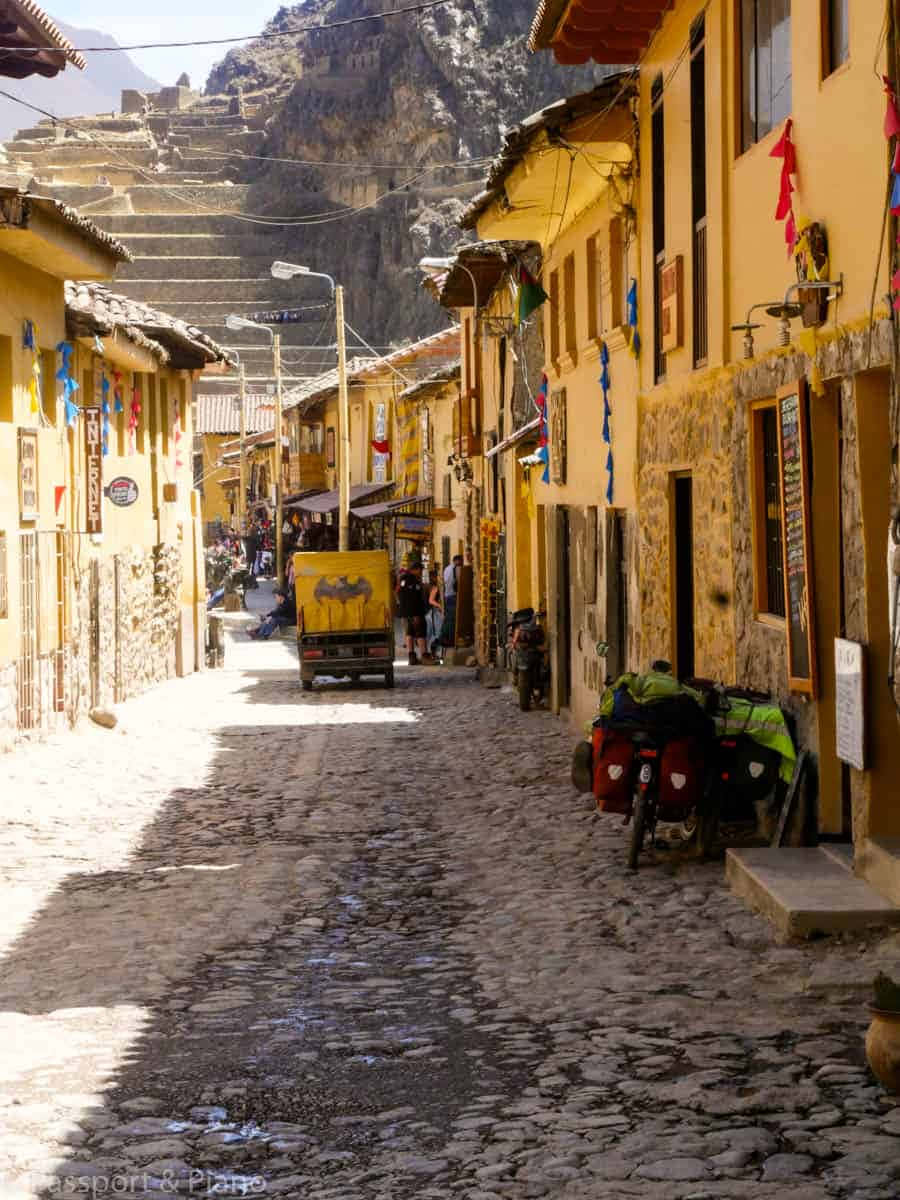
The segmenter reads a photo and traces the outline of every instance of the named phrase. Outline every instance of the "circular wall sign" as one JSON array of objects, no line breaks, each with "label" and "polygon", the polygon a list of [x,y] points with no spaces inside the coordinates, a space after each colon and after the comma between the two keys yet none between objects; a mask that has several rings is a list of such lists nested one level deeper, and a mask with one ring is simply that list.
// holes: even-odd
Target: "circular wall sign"
[{"label": "circular wall sign", "polygon": [[106,493],[111,503],[119,507],[127,507],[135,503],[139,494],[137,482],[129,477],[120,476],[113,479],[106,488]]}]

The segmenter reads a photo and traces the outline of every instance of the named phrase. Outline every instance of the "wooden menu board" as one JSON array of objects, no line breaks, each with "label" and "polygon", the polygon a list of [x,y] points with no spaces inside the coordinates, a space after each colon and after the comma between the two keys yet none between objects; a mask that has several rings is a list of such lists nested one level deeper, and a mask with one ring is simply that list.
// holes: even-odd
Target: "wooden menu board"
[{"label": "wooden menu board", "polygon": [[778,391],[778,427],[783,521],[788,679],[790,690],[816,697],[817,683],[811,528],[810,516],[809,432],[806,384],[803,379]]}]

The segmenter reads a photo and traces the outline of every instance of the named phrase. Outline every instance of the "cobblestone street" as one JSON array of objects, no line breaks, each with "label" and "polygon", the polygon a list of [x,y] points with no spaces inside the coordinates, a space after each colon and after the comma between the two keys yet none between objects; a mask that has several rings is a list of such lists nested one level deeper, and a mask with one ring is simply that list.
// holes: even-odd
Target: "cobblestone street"
[{"label": "cobblestone street", "polygon": [[548,712],[519,713],[510,693],[480,688],[468,670],[400,669],[395,691],[333,683],[302,696],[289,642],[230,642],[226,669],[172,682],[122,707],[117,730],[90,727],[5,757],[1,854],[3,972],[0,981],[0,1194],[4,1199],[72,1194],[272,1195],[337,1200],[533,1197],[759,1198],[893,1200],[900,1189],[900,1110],[868,1076],[863,1051],[867,986],[875,972],[900,960],[898,936],[784,947],[725,890],[721,863],[672,862],[663,852],[630,875],[620,818],[599,818],[567,782],[572,735]]}]

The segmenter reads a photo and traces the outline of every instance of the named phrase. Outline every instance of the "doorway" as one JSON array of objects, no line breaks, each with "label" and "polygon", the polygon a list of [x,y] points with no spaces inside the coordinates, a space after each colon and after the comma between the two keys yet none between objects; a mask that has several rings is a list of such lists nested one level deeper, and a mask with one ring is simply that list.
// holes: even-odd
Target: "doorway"
[{"label": "doorway", "polygon": [[679,679],[691,678],[695,673],[695,628],[692,477],[689,471],[674,475],[672,524],[673,528],[673,560],[672,564],[673,586],[673,625],[674,671]]},{"label": "doorway", "polygon": [[611,678],[616,678],[629,669],[627,649],[627,636],[628,614],[627,609],[628,591],[626,543],[626,513],[618,510],[607,510],[606,631],[607,644],[606,669]]},{"label": "doorway", "polygon": [[556,661],[553,665],[558,677],[555,693],[558,708],[565,708],[569,706],[571,690],[571,656],[572,650],[571,627],[571,525],[568,507],[560,506],[556,509],[557,575],[556,585],[557,597],[557,650]]}]

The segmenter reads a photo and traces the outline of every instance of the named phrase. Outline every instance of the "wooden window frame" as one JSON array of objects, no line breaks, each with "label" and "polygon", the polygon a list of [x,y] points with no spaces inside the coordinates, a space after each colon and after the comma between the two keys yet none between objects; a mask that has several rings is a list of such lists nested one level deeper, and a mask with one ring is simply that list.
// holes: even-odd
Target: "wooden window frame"
[{"label": "wooden window frame", "polygon": [[0,620],[5,620],[9,618],[8,555],[9,540],[6,531],[0,531]]},{"label": "wooden window frame", "polygon": [[589,343],[598,341],[602,334],[604,326],[601,303],[602,258],[599,236],[591,235],[585,241],[587,308],[587,337]]},{"label": "wooden window frame", "polygon": [[576,268],[574,252],[570,252],[563,260],[562,273],[563,292],[562,297],[562,306],[563,344],[567,365],[576,366],[578,359],[576,284]]},{"label": "wooden window frame", "polygon": [[[744,90],[745,64],[743,26],[743,0],[734,0],[735,83],[736,89],[734,110],[735,120],[735,134],[736,158],[748,152],[767,138],[786,117],[774,118],[770,128],[762,133],[758,131],[758,118],[755,126],[753,136],[749,141],[745,140],[744,113]],[[791,63],[791,103],[787,116],[793,109],[793,57]],[[792,14],[792,33],[793,31],[793,12]]]},{"label": "wooden window frame", "polygon": [[850,61],[849,38],[850,4],[847,0],[848,42],[846,57],[839,62],[833,62],[832,29],[832,11],[836,0],[820,0],[820,74],[822,82],[836,73]]},{"label": "wooden window frame", "polygon": [[548,332],[547,344],[549,348],[550,360],[556,368],[560,358],[560,288],[559,271],[555,268],[549,272],[548,283],[548,294],[547,317],[549,327]]},{"label": "wooden window frame", "polygon": [[[773,412],[777,423],[778,415],[778,399],[773,396],[751,403],[749,428],[750,440],[749,461],[752,534],[751,545],[753,580],[753,612],[755,620],[783,631],[786,625],[786,616],[769,611],[768,596],[768,560],[767,555],[764,444],[762,429],[762,419],[765,412]],[[784,515],[779,483],[779,503],[783,528]],[[785,566],[782,561],[782,574],[784,578]]]}]

